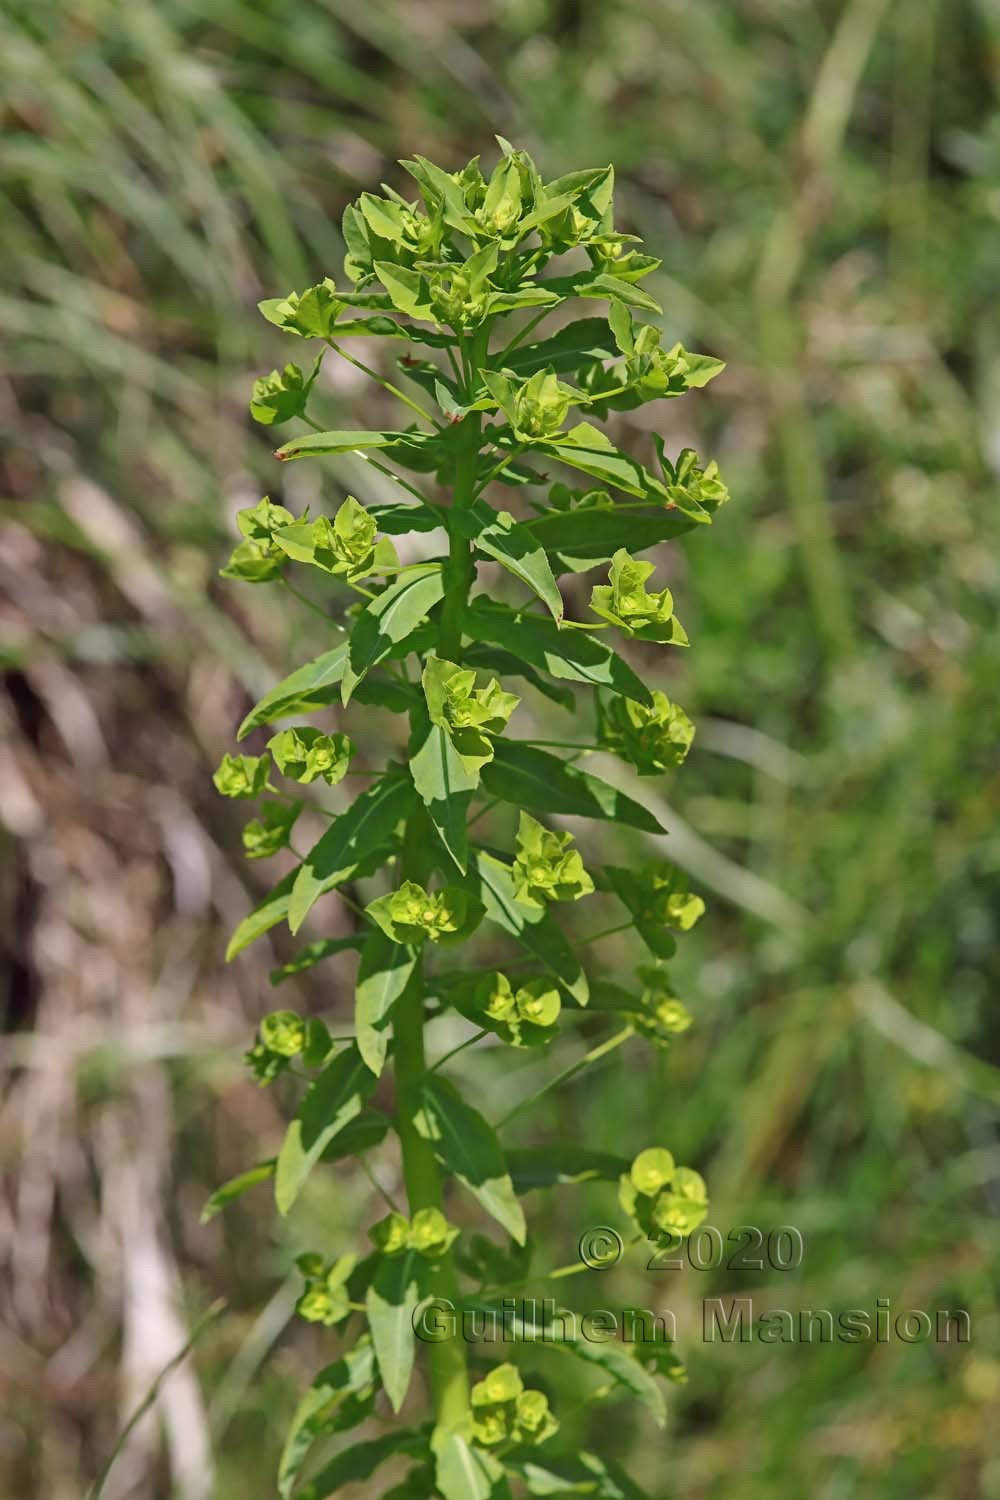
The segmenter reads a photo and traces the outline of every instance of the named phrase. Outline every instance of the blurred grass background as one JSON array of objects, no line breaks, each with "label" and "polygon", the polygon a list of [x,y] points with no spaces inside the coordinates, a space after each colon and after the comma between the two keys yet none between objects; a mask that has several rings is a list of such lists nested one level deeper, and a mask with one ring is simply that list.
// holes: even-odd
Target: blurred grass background
[{"label": "blurred grass background", "polygon": [[[224,969],[224,937],[274,875],[240,859],[237,822],[208,779],[248,702],[324,643],[307,611],[218,580],[238,509],[266,491],[300,504],[366,478],[345,468],[274,473],[269,436],[247,417],[249,380],[289,353],[253,304],[340,270],[341,207],[414,150],[456,167],[500,132],[533,151],[546,175],[614,160],[622,220],[665,259],[652,281],[670,334],[730,362],[709,396],[670,405],[662,431],[719,458],[735,498],[713,526],[662,555],[695,650],[660,670],[701,729],[687,767],[667,784],[671,849],[711,904],[674,970],[697,1024],[666,1059],[629,1049],[569,1087],[517,1129],[626,1149],[662,1139],[708,1176],[717,1226],[795,1224],[806,1242],[798,1272],[646,1272],[642,1256],[575,1289],[579,1307],[634,1302],[675,1310],[691,1383],[671,1394],[671,1428],[661,1437],[628,1405],[563,1413],[571,1447],[601,1436],[657,1497],[1000,1496],[997,1222],[1000,1170],[997,990],[1000,335],[996,293],[1000,212],[1000,8],[995,0],[616,0],[370,0],[129,0],[2,0],[0,391],[4,688],[0,777],[0,942],[9,985],[3,1036],[0,1492],[15,1499],[78,1500],[107,1455],[122,1420],[214,1296],[230,1300],[115,1466],[107,1497],[263,1497],[297,1393],[329,1355],[331,1337],[292,1323],[294,1251],[374,1214],[371,1185],[359,1171],[330,1170],[292,1225],[275,1226],[265,1189],[200,1227],[199,1208],[216,1183],[274,1149],[282,1120],[275,1101],[243,1079],[238,1055],[274,998],[266,973],[290,949],[286,933]],[[719,1346],[700,1341],[699,1299],[733,1291],[782,1307],[968,1307],[970,1345]],[[612,1190],[536,1201],[540,1266],[568,1261],[587,1224],[618,1221]],[[383,398],[339,375],[324,399],[351,426],[376,425]],[[343,1011],[347,990],[322,967],[290,1002]],[[462,1053],[469,1077],[498,1110],[510,1081]]]}]

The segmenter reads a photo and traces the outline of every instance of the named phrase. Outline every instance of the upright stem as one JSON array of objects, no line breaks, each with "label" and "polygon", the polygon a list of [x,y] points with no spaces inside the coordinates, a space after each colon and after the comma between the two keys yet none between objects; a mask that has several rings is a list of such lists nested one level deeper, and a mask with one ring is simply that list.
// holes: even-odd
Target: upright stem
[{"label": "upright stem", "polygon": [[[427,1073],[424,1039],[425,989],[421,960],[393,1012],[395,1074],[398,1111],[397,1122],[410,1215],[422,1208],[443,1206],[442,1175],[430,1144],[421,1136],[414,1122],[421,1105],[421,1088]],[[439,656],[453,661],[460,658],[464,614],[475,572],[470,541],[454,523],[455,514],[473,503],[481,427],[479,414],[469,414],[456,435],[457,449],[452,507],[449,517],[450,544],[437,646]],[[466,1351],[459,1334],[428,1346],[428,1363],[437,1424],[445,1428],[458,1422],[470,1408]],[[401,865],[401,878],[425,883],[430,872],[433,836],[427,815],[422,808],[408,821]],[[428,1291],[458,1306],[458,1283],[451,1251],[430,1265]],[[472,363],[484,357],[489,333],[485,331],[473,342]]]},{"label": "upright stem", "polygon": [[[427,1070],[424,1040],[424,1006],[425,988],[422,961],[419,957],[413,974],[393,1013],[397,1123],[410,1216],[423,1208],[441,1208],[444,1200],[441,1173],[430,1143],[419,1132],[414,1122],[421,1105],[421,1089]],[[468,1409],[468,1384],[466,1351],[458,1333],[445,1341],[427,1345],[428,1365],[437,1424],[447,1427],[457,1423]],[[425,815],[418,814],[409,821],[404,845],[401,874],[404,879],[427,880],[430,832]],[[451,1252],[428,1264],[428,1294],[458,1307],[458,1287]]]}]

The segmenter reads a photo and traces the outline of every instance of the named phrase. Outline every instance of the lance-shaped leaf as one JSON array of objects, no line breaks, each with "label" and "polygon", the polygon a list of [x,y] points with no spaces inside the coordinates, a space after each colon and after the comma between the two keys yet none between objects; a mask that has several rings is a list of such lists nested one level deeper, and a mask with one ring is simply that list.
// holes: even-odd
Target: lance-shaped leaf
[{"label": "lance-shaped leaf", "polygon": [[461,516],[478,551],[500,563],[505,569],[527,586],[541,599],[557,622],[563,619],[564,605],[543,547],[528,529],[520,524],[506,511],[495,512],[485,500],[479,500],[473,508]]},{"label": "lance-shaped leaf", "polygon": [[463,1100],[456,1090],[446,1079],[431,1074],[426,1076],[421,1092],[422,1103],[415,1120],[418,1130],[431,1144],[442,1165],[462,1182],[477,1197],[483,1208],[503,1226],[518,1244],[525,1244],[526,1228],[523,1212],[514,1192],[501,1147],[493,1129],[480,1114]]},{"label": "lance-shaped leaf", "polygon": [[507,1458],[507,1469],[523,1481],[530,1496],[562,1496],[577,1494],[590,1496],[594,1500],[651,1500],[646,1491],[639,1488],[619,1466],[602,1460],[594,1454],[584,1451],[571,1458],[547,1459],[541,1462],[521,1451]]},{"label": "lance-shaped leaf", "polygon": [[358,1157],[369,1151],[382,1142],[393,1124],[388,1116],[375,1109],[368,1109],[344,1126],[324,1150],[322,1160],[327,1164]]},{"label": "lance-shaped leaf", "polygon": [[228,1204],[256,1185],[269,1180],[274,1176],[276,1168],[276,1158],[272,1158],[255,1166],[225,1182],[210,1195],[201,1212],[200,1221],[203,1225],[208,1222],[224,1209]]},{"label": "lance-shaped leaf", "polygon": [[435,1477],[437,1489],[444,1500],[502,1500],[510,1495],[503,1465],[486,1450],[472,1447],[460,1433],[453,1431],[444,1435],[437,1449]]},{"label": "lance-shaped leaf", "polygon": [[367,939],[358,972],[355,997],[355,1031],[358,1048],[366,1064],[377,1077],[382,1071],[387,1049],[387,1029],[392,1008],[403,992],[416,966],[416,953],[411,947],[393,942],[381,929],[375,929]]},{"label": "lance-shaped leaf", "polygon": [[246,716],[239,727],[237,738],[243,740],[254,728],[270,723],[279,718],[325,706],[339,699],[339,686],[347,660],[347,640],[297,669],[262,698]]},{"label": "lance-shaped leaf", "polygon": [[415,531],[424,532],[433,530],[442,524],[442,513],[427,505],[393,502],[392,503],[370,506],[370,513],[375,517],[380,531],[393,535],[404,534]]},{"label": "lance-shaped leaf", "polygon": [[369,670],[388,655],[394,645],[404,640],[433,606],[443,597],[444,583],[440,563],[427,563],[404,569],[395,581],[366,606],[358,618],[350,638],[348,660],[342,680],[342,701],[347,704],[355,687]]},{"label": "lance-shaped leaf", "polygon": [[439,725],[431,724],[421,747],[410,760],[410,771],[416,791],[427,808],[441,841],[461,872],[466,871],[468,855],[467,817],[470,801],[480,779],[478,770],[470,770],[445,730]]},{"label": "lance-shaped leaf", "polygon": [[307,434],[291,440],[275,451],[275,457],[283,461],[332,454],[387,447],[405,437],[405,433],[356,430],[333,430],[324,432]]},{"label": "lance-shaped leaf", "polygon": [[575,704],[574,692],[570,689],[561,687],[536,671],[531,665],[500,648],[480,643],[467,646],[462,654],[467,665],[488,668],[504,676],[519,676],[552,701],[571,711]]},{"label": "lance-shaped leaf", "polygon": [[419,1458],[426,1454],[426,1438],[407,1429],[389,1433],[377,1439],[356,1444],[339,1453],[324,1466],[314,1478],[297,1492],[294,1500],[326,1500],[330,1496],[339,1495],[345,1485],[368,1479],[384,1461],[396,1455],[403,1455]]},{"label": "lance-shaped leaf", "polygon": [[414,1314],[420,1298],[418,1275],[419,1258],[415,1252],[408,1250],[400,1254],[381,1258],[366,1297],[366,1308],[381,1379],[394,1411],[399,1410],[405,1398],[412,1373],[415,1353]]},{"label": "lance-shaped leaf", "polygon": [[658,1427],[663,1428],[666,1422],[666,1404],[660,1387],[627,1346],[619,1342],[596,1342],[580,1335],[576,1315],[558,1308],[546,1307],[541,1320],[528,1313],[497,1308],[488,1303],[476,1303],[484,1310],[506,1318],[505,1327],[510,1329],[516,1340],[547,1342],[598,1368],[616,1384],[627,1390],[647,1408]]},{"label": "lance-shaped leaf", "polygon": [[493,761],[483,769],[483,784],[490,794],[516,806],[553,814],[609,820],[661,835],[666,832],[652,813],[608,783],[569,764],[543,750],[511,740],[500,740],[495,745]]},{"label": "lance-shaped leaf", "polygon": [[522,1150],[508,1150],[507,1162],[517,1193],[522,1194],[535,1189],[574,1184],[595,1180],[617,1181],[630,1166],[627,1158],[566,1143],[562,1143]]},{"label": "lance-shaped leaf", "polygon": [[418,271],[384,261],[377,261],[374,266],[375,271],[386,290],[393,307],[410,316],[428,321],[434,320],[427,277]]},{"label": "lance-shaped leaf", "polygon": [[554,572],[580,572],[610,561],[616,551],[625,545],[635,554],[694,529],[697,522],[677,509],[662,508],[656,511],[633,505],[614,506],[588,506],[567,512],[553,511],[524,523],[548,554]]},{"label": "lance-shaped leaf", "polygon": [[286,1215],[294,1203],[307,1177],[337,1133],[359,1114],[375,1086],[375,1078],[366,1066],[357,1048],[351,1044],[336,1054],[310,1086],[295,1118],[289,1126],[278,1157],[275,1181],[275,1200],[280,1213]]},{"label": "lance-shaped leaf", "polygon": [[277,1488],[281,1500],[291,1500],[297,1478],[309,1450],[318,1438],[340,1430],[345,1418],[344,1408],[350,1397],[365,1397],[376,1388],[378,1378],[373,1347],[369,1337],[365,1334],[355,1347],[334,1363],[321,1370],[299,1402],[287,1434],[278,1465]]},{"label": "lance-shaped leaf", "polygon": [[390,774],[383,777],[356,800],[348,810],[338,816],[309,853],[296,873],[287,910],[290,929],[296,933],[315,902],[320,896],[351,878],[363,861],[386,843],[400,819],[406,816],[413,803],[413,789],[407,778],[397,774]]},{"label": "lance-shaped leaf", "polygon": [[228,962],[246,947],[281,921],[288,915],[291,895],[297,872],[293,869],[276,885],[237,927],[230,938],[225,957]]},{"label": "lance-shaped leaf", "polygon": [[466,614],[465,629],[475,640],[493,643],[557,678],[585,682],[593,686],[606,687],[633,700],[648,703],[652,701],[651,693],[622,658],[602,641],[582,630],[559,628],[553,621],[490,603],[481,597],[474,600]]},{"label": "lance-shaped leaf", "polygon": [[509,354],[501,354],[496,361],[506,369],[524,377],[549,366],[558,373],[572,372],[589,359],[605,359],[615,353],[615,344],[605,320],[597,318],[579,320],[566,326],[546,339],[519,347]]},{"label": "lance-shaped leaf", "polygon": [[269,978],[272,986],[276,986],[316,965],[323,960],[347,949],[362,949],[367,941],[365,933],[355,933],[339,938],[318,940],[305,946],[289,961],[271,972]]},{"label": "lance-shaped leaf", "polygon": [[601,430],[583,421],[558,438],[539,446],[542,451],[557,460],[647,502],[654,499],[666,504],[670,498],[665,486],[642,465],[615,447]]},{"label": "lance-shaped leaf", "polygon": [[575,297],[592,298],[619,302],[658,314],[662,312],[662,308],[651,296],[634,285],[610,274],[593,270],[585,270],[567,276],[542,280],[538,285],[561,298]]},{"label": "lance-shaped leaf", "polygon": [[516,938],[520,945],[552,972],[572,997],[581,1005],[586,1005],[589,993],[587,978],[562,930],[544,907],[526,905],[515,898],[511,866],[485,852],[480,852],[476,858],[475,874],[478,878],[477,890],[484,907],[486,917]]}]

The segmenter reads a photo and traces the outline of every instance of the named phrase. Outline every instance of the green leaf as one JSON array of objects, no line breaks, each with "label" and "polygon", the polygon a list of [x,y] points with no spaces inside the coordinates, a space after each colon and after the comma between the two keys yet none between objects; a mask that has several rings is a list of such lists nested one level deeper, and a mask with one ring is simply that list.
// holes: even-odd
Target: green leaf
[{"label": "green leaf", "polygon": [[424,1456],[427,1442],[419,1435],[409,1431],[395,1431],[374,1440],[357,1444],[338,1454],[297,1494],[296,1500],[326,1500],[329,1496],[339,1494],[345,1485],[369,1478],[384,1461],[398,1453],[418,1458]]},{"label": "green leaf", "polygon": [[337,1361],[319,1372],[299,1402],[287,1434],[279,1462],[277,1480],[278,1493],[282,1500],[291,1500],[296,1480],[309,1449],[319,1437],[340,1429],[341,1411],[349,1397],[364,1394],[378,1382],[373,1346],[366,1334],[354,1348]]},{"label": "green leaf", "polygon": [[442,524],[442,514],[424,504],[394,503],[375,505],[367,507],[376,520],[380,531],[392,535],[405,534],[416,531],[425,532],[433,530]]},{"label": "green leaf", "polygon": [[206,1202],[201,1212],[200,1223],[204,1224],[208,1222],[224,1209],[227,1205],[249,1189],[273,1177],[276,1169],[276,1158],[271,1158],[228,1180],[213,1192]]},{"label": "green leaf", "polygon": [[655,817],[638,803],[603,780],[580,770],[543,750],[511,740],[498,740],[494,746],[494,760],[482,770],[483,784],[490,794],[516,806],[555,814],[608,820],[662,835],[666,831]]},{"label": "green leaf", "polygon": [[434,321],[427,280],[420,272],[384,261],[376,261],[374,267],[375,271],[386,290],[393,306],[398,310],[411,316],[428,321]]},{"label": "green leaf", "polygon": [[350,638],[348,663],[342,679],[342,701],[347,704],[355,687],[369,670],[388,655],[393,645],[404,640],[433,606],[444,596],[444,582],[440,563],[425,563],[404,569],[393,582],[361,612]]},{"label": "green leaf", "polygon": [[586,1005],[589,993],[588,981],[565,935],[545,907],[524,905],[515,898],[510,866],[482,851],[476,858],[476,871],[479,881],[478,892],[485,909],[486,917],[516,938],[519,943],[557,977],[568,993],[582,1005]]},{"label": "green leaf", "polygon": [[582,1338],[567,1344],[575,1356],[585,1362],[597,1366],[616,1383],[633,1395],[649,1412],[658,1428],[663,1429],[666,1425],[666,1404],[662,1391],[654,1378],[625,1346],[615,1342],[597,1343]]},{"label": "green leaf", "polygon": [[546,1459],[543,1466],[533,1458],[522,1457],[520,1452],[510,1455],[507,1461],[508,1470],[522,1479],[530,1496],[562,1496],[576,1494],[591,1496],[593,1500],[650,1500],[645,1491],[640,1489],[619,1466],[607,1463],[593,1454],[584,1451],[571,1458]]},{"label": "green leaf", "polygon": [[367,941],[364,933],[355,933],[340,938],[319,940],[305,946],[287,963],[272,971],[269,977],[271,985],[276,986],[314,966],[326,958],[348,949],[362,949]]},{"label": "green leaf", "polygon": [[375,1085],[375,1079],[366,1066],[357,1048],[351,1044],[336,1054],[310,1086],[295,1118],[290,1124],[278,1156],[275,1181],[275,1199],[279,1211],[284,1217],[293,1205],[308,1175],[338,1132],[359,1114]]},{"label": "green leaf", "polygon": [[507,1163],[517,1192],[523,1194],[531,1190],[598,1180],[616,1181],[630,1167],[628,1158],[565,1143],[520,1150],[508,1150],[506,1154]]},{"label": "green leaf", "polygon": [[488,1451],[472,1447],[460,1433],[452,1431],[446,1434],[441,1441],[436,1456],[436,1486],[444,1500],[498,1500],[502,1496],[509,1496],[510,1492],[505,1480],[504,1467]]},{"label": "green leaf", "polygon": [[293,869],[276,885],[237,927],[230,938],[225,957],[227,962],[286,917],[288,913],[292,889],[298,872]]},{"label": "green leaf", "polygon": [[541,599],[557,622],[563,619],[564,605],[544,550],[528,529],[520,524],[506,511],[495,512],[485,500],[479,500],[469,514],[476,527],[474,534],[475,545],[478,550],[498,562],[508,571],[524,583]]},{"label": "green leaf", "polygon": [[275,451],[275,457],[283,461],[323,455],[388,447],[407,435],[399,432],[390,432],[336,430],[307,434],[291,440]]},{"label": "green leaf", "polygon": [[534,283],[530,283],[519,289],[508,292],[492,292],[487,299],[487,312],[491,314],[525,308],[540,306],[556,306],[561,299],[550,288]]},{"label": "green leaf", "polygon": [[347,640],[300,667],[283,680],[260,700],[243,720],[238,731],[237,738],[242,741],[254,728],[268,724],[279,718],[329,705],[339,697],[339,692],[335,691],[341,680],[347,661],[348,643]]},{"label": "green leaf", "polygon": [[615,447],[601,430],[583,421],[570,429],[558,441],[550,440],[537,446],[538,450],[559,461],[647,502],[654,496],[665,504],[670,498],[663,484],[642,465]]},{"label": "green leaf", "polygon": [[[627,1345],[612,1341],[604,1343],[573,1335],[574,1316],[550,1305],[546,1306],[542,1322],[518,1312],[503,1311],[508,1322],[503,1326],[510,1329],[516,1340],[547,1342],[571,1353],[580,1360],[598,1367],[616,1384],[627,1390],[647,1408],[660,1429],[666,1425],[666,1405],[661,1389],[653,1377],[630,1351]],[[491,1309],[490,1304],[480,1304],[486,1310],[494,1310],[501,1317],[501,1309]]]},{"label": "green leaf", "polygon": [[416,791],[426,807],[443,844],[460,870],[465,873],[468,857],[467,814],[472,795],[479,782],[480,774],[467,768],[449,736],[441,726],[431,724],[421,748],[410,758],[410,771]]},{"label": "green leaf", "polygon": [[547,553],[556,572],[567,571],[579,572],[610,561],[615,551],[625,545],[635,554],[692,530],[697,523],[677,509],[642,510],[628,506],[586,506],[574,511],[563,512],[553,511],[524,523]]},{"label": "green leaf", "polygon": [[405,1398],[411,1378],[415,1353],[414,1313],[420,1299],[417,1271],[418,1257],[412,1250],[399,1255],[382,1257],[366,1297],[367,1314],[382,1382],[394,1410],[398,1412]]},{"label": "green leaf", "polygon": [[367,1109],[342,1128],[323,1152],[322,1160],[328,1164],[359,1157],[379,1144],[384,1140],[392,1124],[388,1116],[375,1109]]},{"label": "green leaf", "polygon": [[609,274],[595,271],[591,269],[578,272],[567,276],[543,280],[538,285],[562,298],[577,297],[613,300],[657,314],[662,313],[662,308],[651,296],[631,283]]},{"label": "green leaf", "polygon": [[338,816],[310,851],[292,879],[291,899],[287,904],[289,927],[293,933],[298,931],[310,909],[319,897],[352,877],[361,862],[389,838],[400,819],[406,816],[413,802],[413,789],[407,778],[397,774],[387,774],[359,797],[348,810]]},{"label": "green leaf", "polygon": [[456,1176],[476,1196],[483,1208],[503,1226],[518,1244],[525,1244],[526,1228],[523,1212],[517,1200],[498,1139],[487,1120],[461,1098],[456,1089],[445,1079],[432,1074],[426,1077],[421,1090],[422,1106],[416,1118],[417,1129],[431,1143],[435,1153],[446,1169]]},{"label": "green leaf", "polygon": [[472,602],[465,618],[465,631],[476,640],[497,644],[514,655],[560,679],[585,682],[593,686],[603,686],[633,700],[649,704],[653,701],[650,692],[623,659],[602,641],[582,630],[558,628],[551,620],[511,610],[504,606],[490,603],[481,596]]},{"label": "green leaf", "polygon": [[475,644],[464,648],[463,659],[467,665],[491,669],[502,676],[519,676],[552,701],[567,709],[573,709],[576,701],[572,689],[562,688],[548,680],[527,663],[501,648],[482,644]]},{"label": "green leaf", "polygon": [[367,1066],[377,1077],[382,1073],[387,1049],[387,1028],[391,1009],[403,992],[415,968],[416,954],[412,948],[394,942],[379,929],[374,929],[367,938],[358,973],[355,996],[355,1031],[358,1048]]},{"label": "green leaf", "polygon": [[520,347],[507,356],[501,354],[498,358],[502,368],[523,376],[529,375],[540,369],[551,367],[557,373],[572,372],[589,359],[605,359],[615,353],[615,343],[603,318],[578,319],[546,339]]}]

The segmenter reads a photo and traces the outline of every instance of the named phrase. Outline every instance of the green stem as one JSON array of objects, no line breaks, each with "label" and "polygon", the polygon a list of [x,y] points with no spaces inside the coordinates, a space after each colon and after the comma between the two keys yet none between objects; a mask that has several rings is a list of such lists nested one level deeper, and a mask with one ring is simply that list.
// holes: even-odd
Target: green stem
[{"label": "green stem", "polygon": [[346,351],[332,339],[328,338],[326,341],[330,348],[348,362],[366,374],[384,389],[393,395],[420,416],[431,423],[432,427],[439,429],[439,425],[431,412],[410,397],[398,387],[360,360]]},{"label": "green stem", "polygon": [[498,1132],[514,1118],[539,1100],[552,1090],[569,1081],[585,1068],[617,1048],[634,1034],[633,1026],[628,1025],[608,1039],[591,1050],[582,1058],[562,1071],[527,1098],[516,1105],[494,1125],[494,1129]]},{"label": "green stem", "polygon": [[459,1053],[473,1045],[486,1036],[490,1034],[487,1029],[482,1029],[452,1048],[436,1061],[428,1071],[432,1073],[437,1071],[446,1063]]},{"label": "green stem", "polygon": [[[441,1173],[430,1143],[419,1133],[415,1121],[422,1104],[422,1088],[427,1072],[424,1038],[425,1010],[425,985],[422,957],[393,1011],[394,1055],[397,1108],[396,1124],[402,1151],[403,1172],[410,1216],[424,1208],[443,1208],[443,1189]],[[437,1424],[447,1428],[460,1420],[468,1410],[468,1377],[465,1347],[459,1336],[427,1346],[428,1366]],[[400,875],[405,879],[426,880],[428,871],[427,851],[430,837],[425,814],[412,817],[407,828]],[[450,1252],[428,1265],[427,1294],[457,1304],[459,1293],[453,1258]]]},{"label": "green stem", "polygon": [[282,574],[281,581],[291,594],[312,611],[320,616],[328,626],[342,631],[343,627],[335,623],[324,609],[303,593]]},{"label": "green stem", "polygon": [[551,310],[550,306],[544,306],[542,310],[528,320],[499,354],[495,356],[495,364],[496,368],[502,368],[504,361],[544,319]]},{"label": "green stem", "polygon": [[476,413],[465,417],[459,429],[459,446],[456,459],[452,506],[449,516],[449,555],[445,571],[445,595],[440,619],[437,652],[445,660],[458,661],[461,653],[462,629],[468,598],[475,576],[475,572],[470,541],[454,523],[455,513],[470,507],[476,496],[475,483],[481,428],[480,415]]},{"label": "green stem", "polygon": [[[443,1207],[442,1175],[430,1144],[421,1136],[414,1122],[421,1106],[421,1090],[428,1072],[424,1037],[426,993],[422,957],[393,1012],[394,1054],[397,1100],[397,1122],[410,1215],[424,1207]],[[465,417],[458,432],[452,510],[449,514],[450,550],[445,572],[446,590],[439,625],[437,648],[439,656],[458,661],[460,656],[464,613],[475,572],[470,543],[453,523],[454,513],[468,507],[473,501],[481,425],[478,413]],[[456,1337],[428,1346],[427,1356],[437,1425],[445,1429],[460,1421],[469,1409],[469,1389],[466,1353],[462,1339]],[[422,808],[408,819],[400,870],[401,878],[425,883],[431,871],[434,837],[427,814]],[[432,1263],[428,1278],[428,1294],[446,1299],[457,1305],[459,1292],[453,1255],[449,1252]],[[488,323],[474,336],[470,357],[471,370],[476,371],[488,342]]]}]

